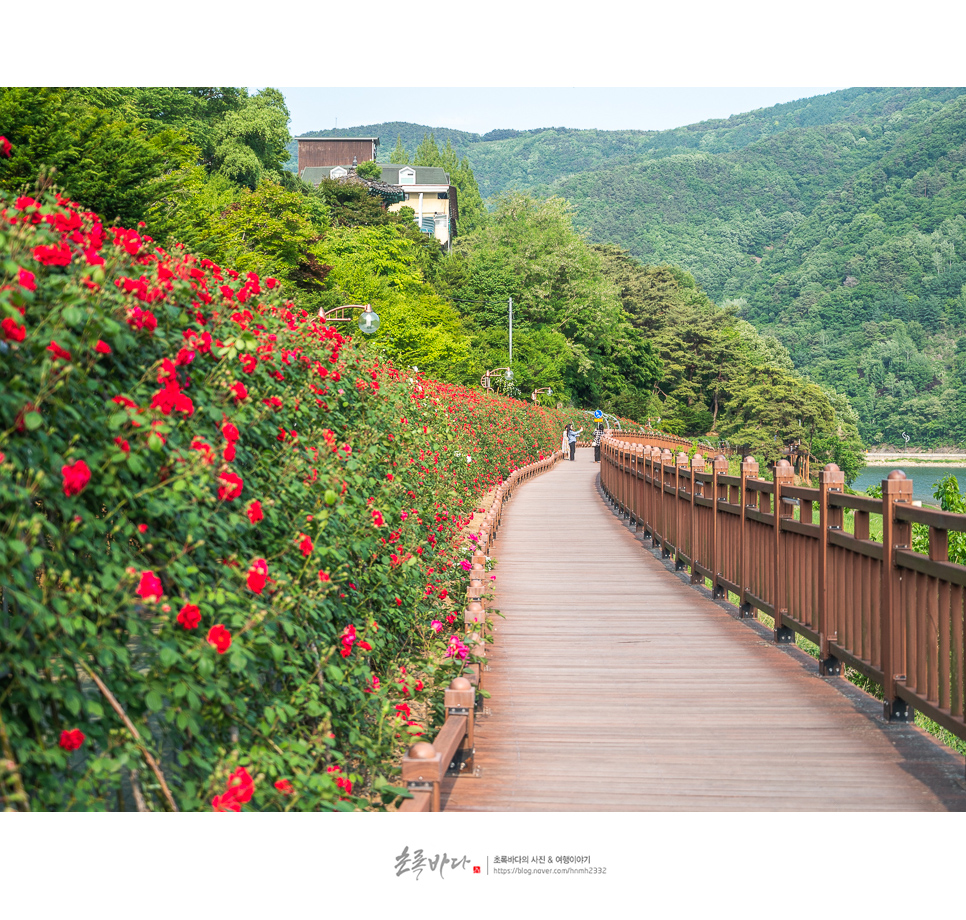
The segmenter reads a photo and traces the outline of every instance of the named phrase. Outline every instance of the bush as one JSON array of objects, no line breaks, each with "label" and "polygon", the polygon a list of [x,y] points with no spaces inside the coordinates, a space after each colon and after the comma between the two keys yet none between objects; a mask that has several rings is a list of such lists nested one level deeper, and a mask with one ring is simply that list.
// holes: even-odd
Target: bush
[{"label": "bush", "polygon": [[469,547],[463,530],[480,497],[511,471],[555,449],[564,423],[560,413],[434,381],[375,362],[346,337],[288,299],[276,279],[236,273],[175,247],[168,253],[139,229],[105,228],[99,218],[58,195],[0,201],[0,585],[0,742],[15,771],[5,790],[13,803],[39,811],[138,808],[297,810],[377,808],[395,797],[390,766],[413,736],[425,730],[409,706],[465,664],[450,649]]}]

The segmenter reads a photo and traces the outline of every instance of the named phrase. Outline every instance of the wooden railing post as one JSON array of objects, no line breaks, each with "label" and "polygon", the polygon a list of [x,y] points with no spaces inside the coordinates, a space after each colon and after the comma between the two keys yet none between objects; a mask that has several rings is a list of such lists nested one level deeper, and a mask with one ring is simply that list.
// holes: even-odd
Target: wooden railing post
[{"label": "wooden railing post", "polygon": [[673,544],[675,548],[675,570],[680,570],[685,565],[681,558],[683,537],[685,526],[682,519],[685,512],[680,499],[681,477],[682,470],[687,467],[689,462],[686,453],[680,451],[675,458],[674,484],[675,488],[674,513],[674,531]]},{"label": "wooden railing post", "polygon": [[911,541],[911,524],[895,520],[895,505],[900,502],[912,503],[913,484],[901,470],[894,470],[882,483],[882,519],[883,523],[881,589],[880,634],[883,679],[884,717],[888,720],[911,721],[915,712],[897,695],[897,682],[905,679],[903,632],[901,619],[900,572],[895,562],[896,549],[908,549]]},{"label": "wooden railing post", "polygon": [[661,465],[660,510],[661,540],[662,557],[670,557],[670,552],[668,548],[670,524],[670,509],[665,490],[665,485],[669,475],[668,468],[672,463],[672,455],[669,449],[665,448],[661,451],[660,461]]},{"label": "wooden railing post", "polygon": [[776,462],[773,473],[773,513],[774,525],[773,538],[772,579],[774,619],[774,641],[784,643],[794,643],[794,632],[784,621],[783,617],[788,613],[786,579],[787,566],[783,564],[782,553],[784,542],[781,526],[782,518],[789,518],[793,516],[792,506],[782,502],[782,488],[794,485],[794,472],[788,460],[782,458]]},{"label": "wooden railing post", "polygon": [[429,742],[416,742],[402,758],[401,779],[411,793],[428,792],[430,799],[428,811],[440,812],[440,786],[444,770],[441,754]]},{"label": "wooden railing post", "polygon": [[644,500],[644,453],[645,447],[641,444],[636,444],[635,449],[634,496],[634,507],[636,525],[635,532],[640,534],[643,530],[644,509],[645,505]]},{"label": "wooden railing post", "polygon": [[721,485],[719,481],[719,476],[727,474],[729,466],[727,458],[719,454],[712,461],[713,476],[712,485],[711,561],[712,576],[712,597],[720,598],[725,595],[725,590],[718,581],[721,565],[718,512],[718,505],[721,498]]},{"label": "wooden railing post", "polygon": [[753,607],[746,599],[746,592],[749,581],[750,554],[748,548],[748,531],[746,517],[746,509],[748,505],[749,491],[747,485],[747,479],[758,479],[759,465],[753,456],[746,456],[741,464],[741,479],[739,488],[740,498],[739,551],[739,617],[754,617]]},{"label": "wooden railing post", "polygon": [[449,764],[448,770],[453,774],[474,773],[473,761],[475,752],[474,726],[476,702],[477,695],[471,682],[466,677],[458,677],[453,679],[444,694],[444,705],[448,719],[452,717],[466,716],[465,732]]},{"label": "wooden railing post", "polygon": [[841,507],[829,508],[829,492],[840,492],[844,491],[844,474],[835,463],[830,463],[819,473],[819,521],[820,525],[818,602],[819,664],[819,675],[824,676],[841,676],[841,664],[838,659],[831,655],[829,648],[829,640],[837,640],[837,626],[830,623],[829,594],[829,568],[828,564],[829,542],[829,531],[833,529],[842,530],[844,512]]},{"label": "wooden railing post", "polygon": [[[696,453],[691,461],[690,518],[690,540],[691,574],[690,583],[695,584],[703,580],[696,570],[698,529],[696,525],[695,498],[699,492],[696,474],[705,470],[705,462],[702,454]],[[701,488],[703,496],[703,482]]]}]

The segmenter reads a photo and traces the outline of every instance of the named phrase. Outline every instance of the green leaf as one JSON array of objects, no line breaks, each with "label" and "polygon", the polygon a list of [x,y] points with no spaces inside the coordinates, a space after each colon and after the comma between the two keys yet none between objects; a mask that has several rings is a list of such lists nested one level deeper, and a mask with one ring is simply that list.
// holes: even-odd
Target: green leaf
[{"label": "green leaf", "polygon": [[76,326],[83,324],[85,318],[84,315],[80,309],[73,306],[71,306],[64,309],[62,314],[63,320],[67,325]]}]

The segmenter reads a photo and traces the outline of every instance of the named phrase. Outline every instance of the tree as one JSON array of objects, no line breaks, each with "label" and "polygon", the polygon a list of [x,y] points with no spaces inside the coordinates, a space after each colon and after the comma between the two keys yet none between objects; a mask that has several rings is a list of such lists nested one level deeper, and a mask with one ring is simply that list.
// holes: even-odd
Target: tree
[{"label": "tree", "polygon": [[397,139],[396,146],[390,154],[389,163],[402,165],[410,163],[409,155],[406,150],[403,144],[401,135],[397,135]]},{"label": "tree", "polygon": [[152,133],[133,107],[98,107],[81,90],[66,88],[12,88],[0,89],[0,123],[12,147],[10,158],[0,158],[0,188],[16,193],[32,187],[42,173],[71,198],[109,221],[118,220],[132,227],[144,218],[152,203],[175,191],[182,178],[181,168],[196,161],[199,153],[178,131],[167,128]]},{"label": "tree", "polygon": [[358,164],[356,168],[356,172],[358,176],[371,180],[373,179],[378,180],[381,175],[381,168],[377,162],[373,160],[369,160]]},{"label": "tree", "polygon": [[236,183],[254,189],[263,176],[278,181],[289,156],[286,146],[291,139],[288,130],[289,113],[282,94],[274,88],[265,88],[252,97],[248,97],[241,108],[228,113],[215,129],[213,136],[214,145],[213,162],[215,171]]}]

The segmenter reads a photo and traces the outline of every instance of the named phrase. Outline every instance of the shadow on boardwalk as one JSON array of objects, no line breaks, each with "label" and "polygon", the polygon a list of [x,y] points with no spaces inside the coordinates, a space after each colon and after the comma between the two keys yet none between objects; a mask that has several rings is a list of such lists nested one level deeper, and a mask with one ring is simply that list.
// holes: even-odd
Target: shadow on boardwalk
[{"label": "shadow on boardwalk", "polygon": [[493,695],[476,726],[476,763],[483,775],[450,780],[443,788],[443,807],[449,811],[966,811],[964,759],[910,724],[884,722],[878,702],[843,680],[819,678],[814,660],[793,646],[777,646],[763,624],[734,618],[733,609],[693,587],[612,512],[599,491],[591,450],[578,450],[576,463],[566,462],[522,488],[507,508],[494,555],[497,561],[495,637],[483,686]]}]

